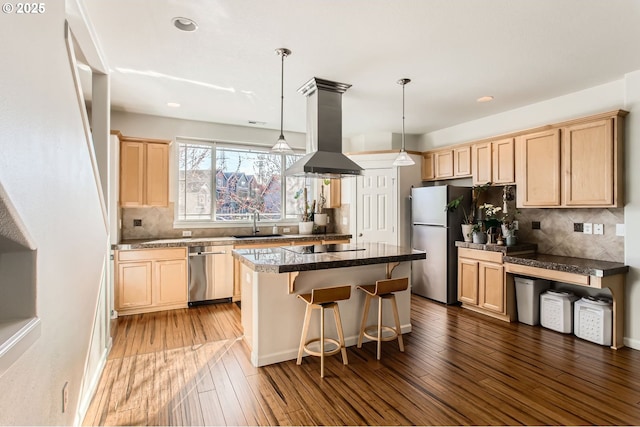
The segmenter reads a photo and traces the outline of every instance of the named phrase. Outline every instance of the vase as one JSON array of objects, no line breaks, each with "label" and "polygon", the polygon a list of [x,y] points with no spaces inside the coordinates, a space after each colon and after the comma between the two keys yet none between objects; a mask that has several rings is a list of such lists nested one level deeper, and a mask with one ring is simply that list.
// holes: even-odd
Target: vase
[{"label": "vase", "polygon": [[465,242],[472,242],[472,230],[473,224],[461,224],[463,237]]},{"label": "vase", "polygon": [[512,235],[508,236],[507,235],[505,239],[506,243],[506,246],[514,246],[516,243],[516,236]]},{"label": "vase", "polygon": [[313,227],[314,223],[313,221],[305,221],[303,222],[299,222],[299,234],[302,235],[311,235],[313,231]]},{"label": "vase", "polygon": [[487,240],[487,234],[484,232],[478,231],[476,231],[472,233],[472,242],[475,243],[482,244],[486,244]]},{"label": "vase", "polygon": [[314,223],[319,226],[326,226],[327,224],[327,214],[321,214],[318,213],[314,214]]}]

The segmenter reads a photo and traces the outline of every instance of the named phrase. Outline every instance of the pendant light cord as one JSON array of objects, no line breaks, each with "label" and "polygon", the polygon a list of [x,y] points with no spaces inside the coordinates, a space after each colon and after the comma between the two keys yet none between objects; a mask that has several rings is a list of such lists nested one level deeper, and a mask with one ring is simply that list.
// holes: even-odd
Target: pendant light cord
[{"label": "pendant light cord", "polygon": [[281,130],[280,137],[281,139],[284,138],[283,133],[283,106],[284,98],[283,94],[284,74],[284,59],[286,55],[285,51],[283,50],[282,49],[280,53],[281,57],[281,103],[280,132]]}]

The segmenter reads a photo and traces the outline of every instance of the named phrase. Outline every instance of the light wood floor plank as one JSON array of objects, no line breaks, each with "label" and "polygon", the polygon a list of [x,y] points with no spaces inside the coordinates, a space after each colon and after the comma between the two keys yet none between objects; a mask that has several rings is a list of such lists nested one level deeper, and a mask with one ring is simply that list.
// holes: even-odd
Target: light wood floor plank
[{"label": "light wood floor plank", "polygon": [[239,306],[229,303],[123,317],[118,320],[114,344],[83,425],[587,425],[640,425],[640,352],[625,347],[617,351],[540,327],[498,321],[454,306],[446,306],[412,295],[412,332],[405,335],[405,353],[400,353],[396,342],[383,342],[382,360],[376,360],[374,342],[347,349],[349,364],[345,366],[339,356],[327,357],[325,379],[319,378],[319,358],[305,357],[300,367],[293,361],[256,368],[250,364],[250,352],[242,339]]}]

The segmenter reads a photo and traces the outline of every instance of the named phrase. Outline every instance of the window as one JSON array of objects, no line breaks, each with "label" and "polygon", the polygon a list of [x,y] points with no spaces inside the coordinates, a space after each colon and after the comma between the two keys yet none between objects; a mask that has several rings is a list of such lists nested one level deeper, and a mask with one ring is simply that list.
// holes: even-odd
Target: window
[{"label": "window", "polygon": [[297,219],[301,202],[293,196],[310,183],[303,177],[283,177],[284,170],[300,158],[301,154],[285,155],[272,153],[261,147],[215,143],[178,141],[178,203],[176,215],[177,222],[246,222],[251,220],[254,212],[259,212],[261,220],[282,221]]}]

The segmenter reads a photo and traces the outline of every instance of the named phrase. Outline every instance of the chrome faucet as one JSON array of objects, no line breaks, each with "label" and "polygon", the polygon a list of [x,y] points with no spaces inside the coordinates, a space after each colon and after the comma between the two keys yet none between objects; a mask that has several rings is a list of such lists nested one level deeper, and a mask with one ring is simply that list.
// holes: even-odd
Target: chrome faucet
[{"label": "chrome faucet", "polygon": [[257,225],[257,221],[261,220],[260,219],[259,213],[256,209],[253,214],[253,229],[252,234],[254,235],[258,233]]}]

